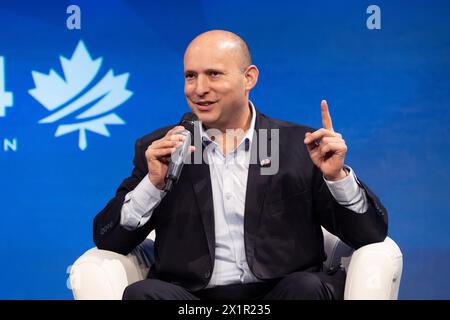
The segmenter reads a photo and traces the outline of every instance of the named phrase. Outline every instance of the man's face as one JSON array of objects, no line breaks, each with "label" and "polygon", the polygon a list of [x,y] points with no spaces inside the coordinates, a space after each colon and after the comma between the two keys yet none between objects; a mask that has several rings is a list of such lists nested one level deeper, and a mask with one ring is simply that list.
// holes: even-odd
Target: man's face
[{"label": "man's face", "polygon": [[185,94],[189,107],[207,127],[222,129],[232,128],[238,118],[242,112],[242,106],[246,104],[245,74],[241,68],[241,61],[234,51],[229,48],[206,43],[201,45],[193,45],[188,48],[185,54],[184,60]]}]

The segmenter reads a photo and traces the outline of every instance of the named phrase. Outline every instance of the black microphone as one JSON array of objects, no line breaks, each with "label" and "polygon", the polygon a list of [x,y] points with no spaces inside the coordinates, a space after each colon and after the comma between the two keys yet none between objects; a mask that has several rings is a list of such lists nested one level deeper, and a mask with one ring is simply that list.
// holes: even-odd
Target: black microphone
[{"label": "black microphone", "polygon": [[193,140],[195,123],[199,119],[195,114],[191,112],[186,112],[183,116],[179,124],[184,127],[184,130],[180,132],[176,132],[177,134],[181,134],[185,136],[185,139],[181,145],[172,153],[170,161],[168,166],[168,170],[165,177],[165,185],[164,190],[167,192],[171,191],[173,185],[178,179],[180,177],[181,171],[185,161],[189,155],[189,148]]}]

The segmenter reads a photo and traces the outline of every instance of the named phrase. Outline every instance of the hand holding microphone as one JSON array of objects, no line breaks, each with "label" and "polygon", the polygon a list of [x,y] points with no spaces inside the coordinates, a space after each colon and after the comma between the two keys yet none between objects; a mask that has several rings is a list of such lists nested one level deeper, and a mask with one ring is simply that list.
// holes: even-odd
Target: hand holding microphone
[{"label": "hand holding microphone", "polygon": [[186,113],[183,117],[179,125],[169,130],[163,138],[153,141],[146,151],[145,156],[147,160],[149,178],[153,185],[159,189],[170,191],[174,182],[179,178],[185,157],[196,149],[191,144],[193,137],[194,122],[198,118],[192,113]]}]

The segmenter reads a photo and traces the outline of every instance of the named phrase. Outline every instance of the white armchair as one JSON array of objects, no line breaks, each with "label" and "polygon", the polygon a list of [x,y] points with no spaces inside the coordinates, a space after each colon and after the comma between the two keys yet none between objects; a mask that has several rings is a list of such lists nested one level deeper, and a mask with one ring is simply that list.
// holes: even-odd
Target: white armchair
[{"label": "white armchair", "polygon": [[[371,244],[354,251],[335,236],[323,229],[327,256],[324,266],[326,270],[342,267],[346,268],[347,274],[344,296],[345,300],[364,299],[378,299],[393,300],[397,299],[402,270],[402,254],[396,243],[388,237],[383,242]],[[70,283],[75,300],[95,299],[112,300],[121,298],[125,289],[129,284],[145,279],[153,259],[153,245],[154,233],[151,233],[148,238],[131,253],[126,256],[112,252],[93,248],[84,253],[73,265],[70,272]]]}]

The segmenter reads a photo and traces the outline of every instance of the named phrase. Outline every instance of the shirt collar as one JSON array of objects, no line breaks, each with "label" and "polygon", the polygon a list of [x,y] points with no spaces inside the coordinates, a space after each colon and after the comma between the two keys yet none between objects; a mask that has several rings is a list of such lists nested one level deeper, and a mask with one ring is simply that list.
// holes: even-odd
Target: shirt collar
[{"label": "shirt collar", "polygon": [[[245,147],[245,151],[249,151],[253,139],[255,127],[256,117],[256,110],[252,102],[250,101],[249,100],[250,111],[251,109],[252,117],[251,122],[249,128],[246,133],[244,137],[237,147],[236,151],[243,143]],[[203,145],[207,146],[212,143],[215,143],[208,135],[205,130],[204,131],[203,125],[200,125],[200,129]]]}]

